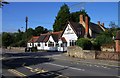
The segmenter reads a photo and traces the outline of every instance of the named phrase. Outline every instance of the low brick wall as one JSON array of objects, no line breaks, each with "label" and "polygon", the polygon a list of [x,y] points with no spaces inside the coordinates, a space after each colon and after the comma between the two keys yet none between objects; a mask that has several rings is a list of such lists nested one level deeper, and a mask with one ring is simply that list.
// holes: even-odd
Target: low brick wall
[{"label": "low brick wall", "polygon": [[100,52],[96,54],[96,59],[100,59],[111,60],[120,60],[120,53],[114,52]]},{"label": "low brick wall", "polygon": [[81,50],[83,49],[77,46],[70,46],[72,47],[68,47],[67,54],[68,56],[75,57],[83,59],[95,59],[95,51],[89,50]]},{"label": "low brick wall", "polygon": [[10,52],[25,52],[25,47],[7,47],[7,49],[3,49],[3,51]]},{"label": "low brick wall", "polygon": [[68,47],[67,54],[69,56],[78,58],[83,59],[99,59],[112,60],[120,60],[120,53],[114,52],[105,52],[90,50],[81,50],[83,49],[77,46],[71,46],[73,47]]}]

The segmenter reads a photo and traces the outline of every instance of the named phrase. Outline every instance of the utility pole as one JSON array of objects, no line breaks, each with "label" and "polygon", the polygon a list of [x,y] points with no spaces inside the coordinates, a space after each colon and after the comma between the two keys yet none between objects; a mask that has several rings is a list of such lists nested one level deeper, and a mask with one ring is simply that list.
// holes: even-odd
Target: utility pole
[{"label": "utility pole", "polygon": [[26,35],[26,44],[25,53],[27,50],[27,33],[28,23],[28,19],[27,15],[25,19],[26,25],[26,31],[25,29]]},{"label": "utility pole", "polygon": [[27,33],[28,23],[28,18],[27,15],[25,20],[26,24],[26,31]]}]

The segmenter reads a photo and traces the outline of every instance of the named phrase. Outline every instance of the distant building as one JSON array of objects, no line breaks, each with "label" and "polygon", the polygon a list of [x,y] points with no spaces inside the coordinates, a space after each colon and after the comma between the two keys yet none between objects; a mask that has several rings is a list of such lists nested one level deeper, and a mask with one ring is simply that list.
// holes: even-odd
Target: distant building
[{"label": "distant building", "polygon": [[[100,32],[105,31],[104,23],[102,24],[101,25],[99,20],[98,23],[98,24],[93,23],[89,21],[88,16],[85,16],[85,20],[83,19],[84,17],[83,15],[80,15],[79,19],[81,20],[78,22],[76,22],[68,21],[64,29],[62,30],[64,31],[56,32],[50,32],[45,34],[41,34],[38,39],[38,37],[36,38],[32,38],[36,40],[33,40],[34,46],[32,47],[37,46],[37,49],[40,50],[47,50],[62,51],[67,51],[67,47],[70,46],[75,46],[76,44],[77,39],[85,37],[86,39],[86,37],[91,38],[95,38]],[[28,45],[31,44],[28,40]],[[31,48],[31,46],[28,46],[28,48]]]}]

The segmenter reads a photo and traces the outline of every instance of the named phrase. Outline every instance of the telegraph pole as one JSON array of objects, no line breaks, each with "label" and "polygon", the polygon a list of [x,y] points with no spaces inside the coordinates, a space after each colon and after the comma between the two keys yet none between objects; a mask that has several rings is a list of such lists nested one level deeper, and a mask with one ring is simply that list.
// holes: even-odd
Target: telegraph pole
[{"label": "telegraph pole", "polygon": [[27,33],[28,23],[28,18],[27,15],[25,20],[26,24],[26,31]]},{"label": "telegraph pole", "polygon": [[27,50],[27,35],[28,23],[28,17],[26,16],[25,20],[26,24],[26,28],[25,33],[26,31],[26,44],[25,53]]}]

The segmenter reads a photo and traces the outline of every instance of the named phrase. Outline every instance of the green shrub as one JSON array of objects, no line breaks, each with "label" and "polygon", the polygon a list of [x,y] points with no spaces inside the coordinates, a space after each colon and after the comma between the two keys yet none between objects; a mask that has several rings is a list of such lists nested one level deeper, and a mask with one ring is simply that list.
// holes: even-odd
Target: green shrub
[{"label": "green shrub", "polygon": [[112,37],[105,35],[101,35],[97,37],[96,37],[95,41],[97,45],[102,46],[100,45],[109,44],[113,42],[113,41]]},{"label": "green shrub", "polygon": [[37,47],[32,47],[32,52],[37,52]]},{"label": "green shrub", "polygon": [[92,44],[90,40],[86,38],[81,38],[76,41],[77,45],[81,47],[82,48],[84,49],[82,50],[91,50],[92,46]]}]

